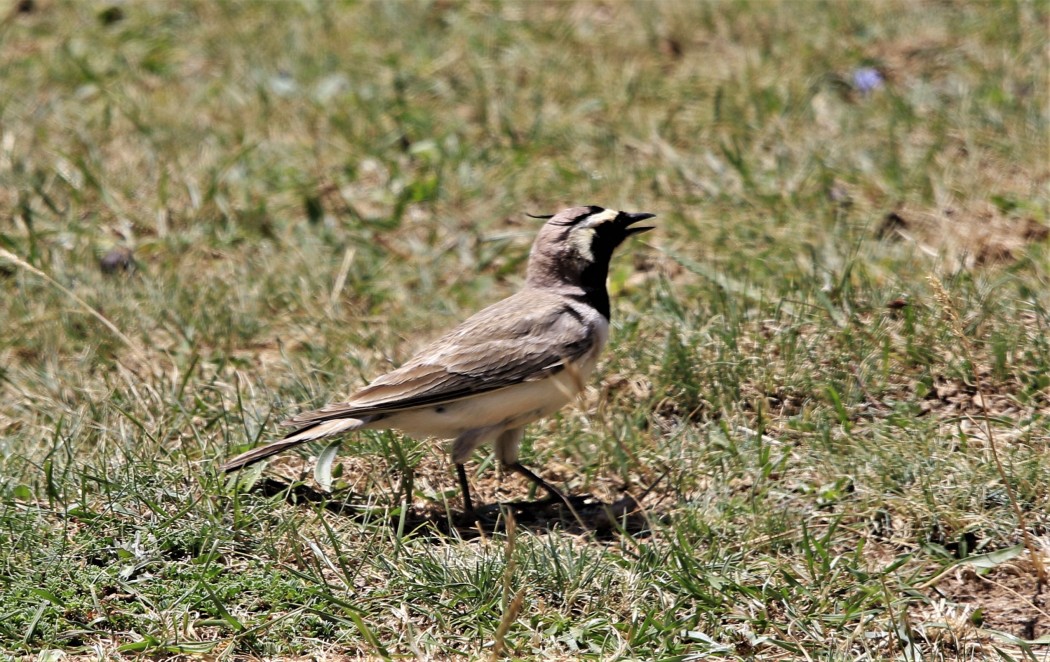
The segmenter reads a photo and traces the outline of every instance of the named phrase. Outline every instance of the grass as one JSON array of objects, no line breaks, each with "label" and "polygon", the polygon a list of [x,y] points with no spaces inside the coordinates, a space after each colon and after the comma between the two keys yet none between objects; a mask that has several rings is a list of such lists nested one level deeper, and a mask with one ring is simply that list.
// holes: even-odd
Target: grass
[{"label": "grass", "polygon": [[[951,5],[936,3],[269,3],[97,4],[39,0],[10,7],[0,27],[0,649],[9,655],[280,657],[519,657],[627,659],[1048,659],[1050,610],[1041,573],[1050,549],[1050,316],[1046,2]],[[658,230],[622,249],[610,276],[614,315],[611,343],[584,402],[528,429],[523,460],[559,486],[608,500],[647,489],[644,522],[600,532],[553,521],[475,535],[438,526],[459,505],[452,468],[439,446],[372,432],[345,440],[333,503],[304,500],[312,462],[293,455],[233,483],[216,473],[221,459],[277,434],[277,420],[343,396],[407,357],[426,340],[519,286],[536,223],[524,215],[589,203],[658,214]],[[495,475],[493,458],[480,451],[469,469],[482,500],[524,498],[524,482]],[[883,85],[865,93],[852,78],[860,67],[876,67]],[[351,516],[331,507],[350,494],[361,506]],[[125,272],[120,259],[107,254],[130,248],[136,268]],[[273,475],[293,480],[289,489],[265,489]]]}]

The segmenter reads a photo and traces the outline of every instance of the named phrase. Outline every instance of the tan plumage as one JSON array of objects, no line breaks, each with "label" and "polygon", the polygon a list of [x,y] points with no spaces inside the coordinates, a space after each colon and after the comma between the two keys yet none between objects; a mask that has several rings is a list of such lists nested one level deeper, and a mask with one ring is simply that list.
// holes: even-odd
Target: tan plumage
[{"label": "tan plumage", "polygon": [[290,425],[308,424],[336,417],[389,413],[415,407],[442,403],[498,389],[525,381],[536,381],[562,370],[564,359],[576,361],[594,347],[593,325],[587,324],[557,294],[526,289],[477,313],[451,332],[426,346],[400,368],[381,376],[344,402],[328,405],[318,410],[295,416],[286,423]]},{"label": "tan plumage", "polygon": [[626,236],[649,229],[628,226],[653,215],[617,212],[591,206],[568,209],[552,217],[541,230],[531,251],[525,289],[488,307],[418,352],[411,360],[341,402],[295,416],[282,424],[300,428],[286,437],[234,457],[221,468],[230,472],[302,443],[359,429],[396,428],[411,436],[454,439],[452,451],[468,511],[472,510],[463,464],[477,446],[494,441],[499,459],[560,498],[556,490],[518,463],[518,449],[524,425],[561,409],[582,387],[607,339],[609,307],[605,284],[609,259],[613,250]]}]

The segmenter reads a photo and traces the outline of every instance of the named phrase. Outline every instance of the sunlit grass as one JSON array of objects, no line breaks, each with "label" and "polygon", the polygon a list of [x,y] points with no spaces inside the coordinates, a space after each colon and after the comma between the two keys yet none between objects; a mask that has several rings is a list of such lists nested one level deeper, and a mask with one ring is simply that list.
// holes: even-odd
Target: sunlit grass
[{"label": "sunlit grass", "polygon": [[[989,416],[1008,481],[1037,547],[1046,553],[1050,491],[1050,275],[1048,271],[1046,4],[452,3],[272,3],[96,4],[39,2],[15,6],[0,25],[0,212],[0,360],[0,650],[17,655],[57,649],[81,655],[211,653],[233,656],[486,656],[503,623],[505,651],[518,657],[660,659],[702,654],[769,659],[977,659],[1044,655],[1050,621],[982,420]],[[274,438],[285,416],[339,398],[406,359],[427,339],[520,286],[537,214],[587,203],[658,214],[658,230],[624,248],[612,267],[613,335],[592,390],[580,404],[528,429],[524,460],[559,486],[611,500],[652,486],[642,532],[518,529],[516,541],[406,528],[408,510],[458,510],[454,475],[440,448],[374,432],[346,439],[338,481],[361,507],[351,516],[251,486],[258,472],[230,484],[215,466],[237,449]],[[480,452],[471,466],[482,499],[519,499],[525,490]],[[131,248],[135,269],[104,274],[99,263],[115,247]],[[960,317],[954,330],[926,277],[938,276]],[[309,464],[292,456],[265,471],[309,479]]]}]

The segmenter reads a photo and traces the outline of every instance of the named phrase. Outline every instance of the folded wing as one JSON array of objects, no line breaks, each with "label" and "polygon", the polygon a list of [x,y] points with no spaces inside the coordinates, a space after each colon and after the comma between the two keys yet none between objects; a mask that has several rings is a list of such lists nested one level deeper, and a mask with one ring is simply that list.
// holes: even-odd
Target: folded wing
[{"label": "folded wing", "polygon": [[[373,416],[426,406],[434,406],[525,382],[543,379],[564,369],[565,364],[577,361],[591,350],[596,336],[589,332],[588,322],[568,303],[536,306],[536,296],[529,299],[513,296],[479,313],[419,352],[415,357],[400,368],[382,376],[344,402],[331,404],[317,410],[301,414],[285,422],[288,426],[304,426],[339,418]],[[530,301],[536,312],[520,309],[522,301]]]}]

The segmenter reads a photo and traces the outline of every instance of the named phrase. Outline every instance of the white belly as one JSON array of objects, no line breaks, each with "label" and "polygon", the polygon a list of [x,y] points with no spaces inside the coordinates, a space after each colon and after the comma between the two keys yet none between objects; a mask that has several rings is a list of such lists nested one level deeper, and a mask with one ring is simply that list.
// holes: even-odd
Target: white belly
[{"label": "white belly", "polygon": [[583,390],[596,365],[598,357],[608,338],[608,322],[599,316],[599,321],[592,323],[592,331],[596,336],[596,341],[591,351],[569,367],[554,375],[543,380],[521,383],[491,392],[468,397],[452,402],[402,411],[371,421],[366,428],[395,428],[414,438],[458,439],[453,452],[454,461],[461,462],[475,447],[493,440],[505,431],[515,429],[552,414],[567,404]]},{"label": "white belly", "polygon": [[580,390],[590,372],[584,373],[581,366],[574,376],[571,370],[564,370],[556,375],[541,381],[525,382],[498,390],[439,405],[403,411],[376,421],[375,427],[399,429],[408,435],[420,439],[430,437],[445,439],[454,439],[469,431],[491,428],[493,436],[506,429],[519,427],[554,413],[570,401]]}]

